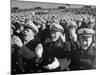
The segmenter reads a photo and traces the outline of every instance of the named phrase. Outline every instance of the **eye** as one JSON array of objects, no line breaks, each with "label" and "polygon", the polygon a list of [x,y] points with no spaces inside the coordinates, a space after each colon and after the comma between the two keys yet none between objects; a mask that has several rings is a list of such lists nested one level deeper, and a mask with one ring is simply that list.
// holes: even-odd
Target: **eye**
[{"label": "eye", "polygon": [[29,32],[29,29],[25,29],[25,31]]},{"label": "eye", "polygon": [[29,29],[26,30],[29,32]]}]

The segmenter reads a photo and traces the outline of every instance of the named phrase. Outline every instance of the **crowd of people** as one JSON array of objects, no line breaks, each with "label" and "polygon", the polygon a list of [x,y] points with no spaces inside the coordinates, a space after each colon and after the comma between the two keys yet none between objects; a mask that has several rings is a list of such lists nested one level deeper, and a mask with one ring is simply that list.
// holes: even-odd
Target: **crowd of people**
[{"label": "crowd of people", "polygon": [[58,21],[57,16],[53,15],[46,16],[36,15],[33,11],[31,15],[27,17],[28,16],[11,16],[11,73],[14,74],[36,73],[45,72],[51,72],[64,71],[83,70],[95,69],[96,67],[96,47],[95,49],[96,43],[96,31],[96,17],[94,16],[86,17],[86,16],[81,19],[76,19],[76,18],[71,16],[71,18],[62,18],[59,20]]}]

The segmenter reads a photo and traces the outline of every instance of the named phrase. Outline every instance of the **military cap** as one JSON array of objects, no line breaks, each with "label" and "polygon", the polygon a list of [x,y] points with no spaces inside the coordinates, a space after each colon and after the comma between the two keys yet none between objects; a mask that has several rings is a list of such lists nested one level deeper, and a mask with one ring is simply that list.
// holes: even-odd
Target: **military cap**
[{"label": "military cap", "polygon": [[64,29],[60,24],[54,23],[51,25],[50,24],[50,29],[51,31],[55,31],[64,32]]},{"label": "military cap", "polygon": [[95,34],[95,31],[93,29],[87,28],[81,28],[83,29],[79,29],[78,32],[79,35],[91,35]]},{"label": "military cap", "polygon": [[30,28],[31,29],[37,34],[38,33],[38,29],[36,25],[30,20],[29,20],[25,26],[26,28]]}]

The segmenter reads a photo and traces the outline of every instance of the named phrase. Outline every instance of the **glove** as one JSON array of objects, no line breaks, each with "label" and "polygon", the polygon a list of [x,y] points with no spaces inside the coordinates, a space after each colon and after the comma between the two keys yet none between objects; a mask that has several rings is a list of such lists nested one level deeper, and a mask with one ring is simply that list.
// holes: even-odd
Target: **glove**
[{"label": "glove", "polygon": [[13,44],[17,45],[18,47],[22,47],[23,45],[23,44],[20,38],[16,36],[13,36],[12,39]]},{"label": "glove", "polygon": [[52,70],[58,68],[60,65],[59,60],[58,62],[57,58],[55,58],[53,63],[49,64],[46,66],[44,67],[50,70]]},{"label": "glove", "polygon": [[38,58],[41,58],[42,56],[43,51],[43,47],[42,44],[38,44],[35,50],[36,53]]}]

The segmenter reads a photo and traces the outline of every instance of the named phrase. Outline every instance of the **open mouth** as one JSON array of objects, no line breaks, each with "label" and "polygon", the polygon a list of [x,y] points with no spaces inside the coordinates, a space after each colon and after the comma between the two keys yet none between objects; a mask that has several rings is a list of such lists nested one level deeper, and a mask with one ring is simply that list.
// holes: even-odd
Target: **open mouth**
[{"label": "open mouth", "polygon": [[23,36],[27,36],[27,34],[25,33],[23,33]]}]

